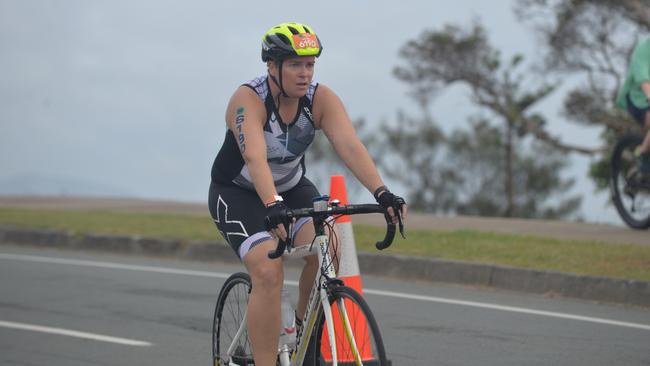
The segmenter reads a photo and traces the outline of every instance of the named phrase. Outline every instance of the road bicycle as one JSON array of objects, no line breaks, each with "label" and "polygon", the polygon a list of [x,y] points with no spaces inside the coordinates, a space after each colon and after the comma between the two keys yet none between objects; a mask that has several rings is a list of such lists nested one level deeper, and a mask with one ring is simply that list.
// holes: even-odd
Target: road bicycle
[{"label": "road bicycle", "polygon": [[636,229],[646,229],[650,228],[650,181],[641,179],[638,170],[638,164],[639,148],[643,140],[643,136],[638,134],[630,134],[621,138],[616,144],[611,157],[610,173],[610,187],[612,199],[619,214],[625,223],[630,227]]},{"label": "road bicycle", "polygon": [[[314,208],[287,210],[285,224],[301,217],[312,217],[316,235],[311,244],[294,247],[291,242],[279,241],[276,249],[268,254],[271,259],[282,257],[299,258],[316,253],[320,269],[311,291],[302,327],[297,332],[295,344],[281,344],[278,348],[278,366],[320,365],[377,365],[384,366],[389,365],[378,325],[367,303],[361,295],[338,279],[335,272],[336,248],[330,248],[329,234],[336,238],[332,223],[337,216],[371,213],[383,213],[386,220],[387,230],[384,239],[376,243],[377,249],[382,250],[391,245],[397,228],[384,208],[376,204],[349,205],[341,206],[336,200],[329,203],[326,195],[314,200]],[[254,365],[246,324],[248,298],[252,287],[249,275],[241,272],[232,275],[226,280],[219,294],[213,320],[213,364],[221,366]],[[404,237],[402,220],[398,214],[399,233]]]}]

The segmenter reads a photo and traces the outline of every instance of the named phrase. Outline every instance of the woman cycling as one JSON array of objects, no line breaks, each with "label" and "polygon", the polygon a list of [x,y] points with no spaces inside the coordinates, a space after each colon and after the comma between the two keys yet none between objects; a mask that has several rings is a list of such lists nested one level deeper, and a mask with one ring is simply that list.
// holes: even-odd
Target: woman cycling
[{"label": "woman cycling", "polygon": [[[316,130],[322,130],[340,157],[363,185],[368,189],[396,221],[395,210],[399,210],[405,219],[408,210],[403,199],[391,193],[385,186],[367,150],[358,138],[340,99],[331,89],[312,80],[316,58],[322,53],[322,46],[319,39],[309,26],[297,23],[282,23],[272,28],[262,38],[262,60],[266,63],[267,73],[243,84],[233,93],[226,111],[227,130],[225,140],[213,164],[209,194],[210,212],[220,232],[243,262],[252,279],[252,289],[248,306],[248,328],[256,366],[275,365],[280,325],[280,296],[283,280],[282,261],[268,259],[267,253],[276,247],[276,238],[284,239],[290,234],[295,243],[310,243],[314,236],[314,229],[307,219],[297,220],[292,233],[287,233],[278,218],[282,209],[312,207],[312,198],[320,195],[314,184],[305,177],[304,153],[313,140]],[[304,315],[310,289],[318,269],[316,256],[307,257],[300,279],[296,316],[298,324]]]},{"label": "woman cycling", "polygon": [[622,86],[619,91],[616,101],[617,105],[627,110],[637,122],[643,126],[646,132],[645,137],[640,147],[639,166],[639,172],[644,181],[650,181],[650,37],[638,43],[632,54],[626,78]]}]

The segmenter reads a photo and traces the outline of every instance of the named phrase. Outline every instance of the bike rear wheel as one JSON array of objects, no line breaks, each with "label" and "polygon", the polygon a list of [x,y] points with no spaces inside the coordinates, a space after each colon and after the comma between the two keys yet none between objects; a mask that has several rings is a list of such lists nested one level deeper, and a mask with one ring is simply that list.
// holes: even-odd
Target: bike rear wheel
[{"label": "bike rear wheel", "polygon": [[644,182],[639,176],[636,151],[641,143],[643,138],[641,136],[631,135],[623,138],[616,144],[611,161],[610,189],[612,195],[612,199],[619,214],[625,223],[630,227],[636,229],[646,229],[650,228],[650,187],[649,182]]},{"label": "bike rear wheel", "polygon": [[[360,294],[353,289],[345,286],[340,286],[333,289],[330,293],[330,307],[335,325],[335,342],[337,346],[337,359],[340,366],[357,365],[374,366],[388,366],[383,341],[377,323],[368,305]],[[313,339],[315,352],[318,356],[311,360],[306,360],[304,365],[315,366],[332,365],[332,359],[327,332],[324,313],[321,308],[319,314]]]},{"label": "bike rear wheel", "polygon": [[[213,360],[213,365],[218,366],[223,366],[230,365],[231,362],[238,365],[254,365],[252,352],[247,330],[237,336],[240,325],[245,321],[245,316],[251,288],[251,280],[248,274],[239,272],[232,275],[227,279],[222,287],[218,297],[214,315],[212,338]],[[235,337],[237,338],[232,354],[228,354],[228,350],[234,341]]]}]

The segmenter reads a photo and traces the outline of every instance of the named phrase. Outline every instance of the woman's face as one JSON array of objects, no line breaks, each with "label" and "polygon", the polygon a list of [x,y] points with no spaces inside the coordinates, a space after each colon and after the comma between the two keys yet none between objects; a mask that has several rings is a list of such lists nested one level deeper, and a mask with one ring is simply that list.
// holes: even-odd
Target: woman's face
[{"label": "woman's face", "polygon": [[[282,85],[286,93],[291,97],[300,97],[306,94],[311,83],[314,73],[314,69],[316,57],[312,56],[300,56],[286,59],[282,65]],[[276,65],[274,63],[270,70],[277,79],[280,76]]]}]

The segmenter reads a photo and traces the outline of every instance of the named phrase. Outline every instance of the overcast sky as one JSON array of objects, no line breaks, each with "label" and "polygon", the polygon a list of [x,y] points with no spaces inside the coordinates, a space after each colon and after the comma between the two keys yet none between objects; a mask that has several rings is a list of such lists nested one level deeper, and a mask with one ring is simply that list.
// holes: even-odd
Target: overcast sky
[{"label": "overcast sky", "polygon": [[[224,138],[225,127],[223,116],[227,100],[238,85],[266,71],[260,59],[260,36],[273,25],[290,19],[311,24],[323,42],[324,52],[316,68],[316,79],[330,86],[341,96],[352,119],[363,117],[370,123],[394,119],[397,110],[413,108],[405,86],[391,75],[392,68],[400,63],[397,52],[406,41],[416,38],[425,29],[439,29],[446,23],[467,24],[477,18],[485,25],[491,43],[507,56],[522,52],[529,62],[540,56],[532,32],[514,18],[511,1],[325,1],[321,2],[253,1],[184,1],[0,0],[0,194],[74,194],[124,196],[205,202],[211,163]],[[582,215],[589,221],[620,223],[613,207],[606,206],[607,194],[596,194],[586,175],[588,159],[575,157],[567,174],[579,180],[575,190],[583,195]],[[435,120],[446,130],[466,125],[467,91],[453,89],[437,98],[431,110]],[[569,142],[592,146],[598,145],[598,130],[589,130],[563,121],[559,115],[561,100],[559,93],[540,106],[551,119],[551,131]]]}]

